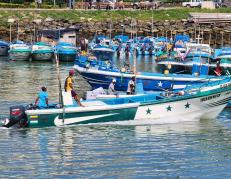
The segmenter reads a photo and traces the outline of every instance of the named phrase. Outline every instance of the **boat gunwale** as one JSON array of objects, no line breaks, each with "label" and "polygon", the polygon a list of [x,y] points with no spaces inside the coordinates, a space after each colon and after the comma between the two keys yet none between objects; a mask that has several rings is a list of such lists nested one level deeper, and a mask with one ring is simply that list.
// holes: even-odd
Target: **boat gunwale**
[{"label": "boat gunwale", "polygon": [[[83,73],[83,72],[88,73],[92,73],[102,75],[109,75],[119,77],[121,76],[131,78],[132,76],[136,76],[136,78],[147,79],[160,80],[164,80],[181,81],[186,81],[193,82],[197,81],[199,82],[205,80],[205,78],[201,77],[199,78],[194,76],[180,77],[172,75],[170,76],[160,75],[156,76],[152,75],[141,75],[145,73],[141,72],[137,72],[140,73],[142,73],[136,75],[132,73],[125,73],[119,72],[107,71],[92,69],[88,69],[78,66],[80,65],[75,64],[74,67],[78,72]],[[210,76],[214,78],[210,79],[215,81],[217,80],[221,80],[221,78],[214,76]],[[203,76],[205,77],[208,76],[208,75]],[[160,79],[161,78],[163,79]]]},{"label": "boat gunwale", "polygon": [[[231,90],[231,87],[227,87],[229,88],[224,88],[222,91],[221,88],[215,89],[214,90],[202,91],[204,92],[200,91],[195,94],[193,94],[182,96],[169,97],[160,96],[163,97],[163,99],[155,100],[141,103],[140,106],[150,105],[155,104],[162,104],[172,102],[181,101],[189,99],[193,99],[203,97],[212,95],[225,92]],[[176,98],[180,98],[178,99],[176,101]]]},{"label": "boat gunwale", "polygon": [[55,108],[51,109],[47,109],[31,110],[26,110],[26,114],[29,115],[46,114],[54,114],[58,113],[60,114],[64,112],[65,110],[65,113],[69,113],[78,112],[78,113],[96,111],[114,110],[124,109],[131,108],[136,108],[141,104],[138,102],[134,102],[132,103],[119,104],[113,105],[108,105],[105,103],[107,105],[94,106],[90,106],[82,107],[78,106],[74,107],[68,107],[56,109]]}]

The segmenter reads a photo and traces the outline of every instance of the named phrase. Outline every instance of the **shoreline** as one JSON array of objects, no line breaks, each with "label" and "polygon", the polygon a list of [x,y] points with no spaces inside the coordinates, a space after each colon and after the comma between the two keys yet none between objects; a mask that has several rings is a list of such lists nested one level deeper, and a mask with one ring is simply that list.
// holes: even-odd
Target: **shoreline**
[{"label": "shoreline", "polygon": [[[209,43],[212,45],[231,45],[231,22],[222,22],[202,23],[200,24],[188,21],[189,13],[193,12],[212,13],[216,12],[231,13],[231,8],[224,8],[212,10],[195,8],[191,9],[187,8],[165,9],[151,10],[113,10],[109,11],[103,10],[98,11],[94,10],[86,10],[54,9],[21,9],[23,11],[18,11],[19,9],[9,9],[0,8],[0,16],[2,20],[0,23],[0,38],[9,42],[10,30],[10,25],[12,30],[12,39],[17,39],[17,32],[19,32],[19,39],[22,39],[27,42],[30,42],[36,27],[36,31],[58,29],[62,29],[74,27],[79,29],[77,37],[91,38],[98,32],[108,35],[112,32],[112,35],[124,34],[132,36],[136,34],[146,36],[164,36],[171,37],[178,33],[184,33],[188,34],[192,37],[195,37],[195,34],[200,34],[203,38],[205,43]],[[8,19],[14,19],[15,23],[9,23]],[[39,19],[41,23],[34,23]],[[19,25],[19,31],[17,28]]]}]

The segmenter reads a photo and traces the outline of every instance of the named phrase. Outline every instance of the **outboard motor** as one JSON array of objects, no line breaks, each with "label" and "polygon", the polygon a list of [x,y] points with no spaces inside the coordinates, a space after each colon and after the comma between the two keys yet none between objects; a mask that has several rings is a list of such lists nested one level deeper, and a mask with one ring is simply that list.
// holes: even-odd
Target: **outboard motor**
[{"label": "outboard motor", "polygon": [[25,112],[26,108],[23,106],[13,106],[11,107],[10,108],[10,118],[5,120],[5,125],[4,123],[3,127],[7,127],[7,128],[11,127],[15,125],[19,128],[26,127],[28,123],[27,122],[27,118]]}]

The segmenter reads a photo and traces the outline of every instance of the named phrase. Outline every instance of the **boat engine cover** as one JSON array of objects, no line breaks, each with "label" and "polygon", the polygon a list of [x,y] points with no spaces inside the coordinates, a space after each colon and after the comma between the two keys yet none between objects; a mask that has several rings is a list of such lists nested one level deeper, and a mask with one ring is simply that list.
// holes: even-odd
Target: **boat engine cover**
[{"label": "boat engine cover", "polygon": [[25,107],[23,106],[14,106],[10,107],[10,116],[9,121],[8,123],[4,125],[4,127],[8,127],[8,128],[16,124],[19,126],[17,127],[23,127],[27,125],[27,121],[25,111]]}]

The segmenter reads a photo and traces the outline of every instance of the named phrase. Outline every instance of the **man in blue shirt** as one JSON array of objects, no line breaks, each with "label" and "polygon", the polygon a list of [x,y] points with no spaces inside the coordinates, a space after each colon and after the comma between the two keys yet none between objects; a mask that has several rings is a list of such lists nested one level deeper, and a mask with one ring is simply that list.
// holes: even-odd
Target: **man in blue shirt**
[{"label": "man in blue shirt", "polygon": [[38,96],[35,101],[35,107],[37,104],[38,108],[42,109],[44,108],[48,108],[48,95],[46,87],[42,86],[44,87],[41,87],[41,91],[39,92]]}]

